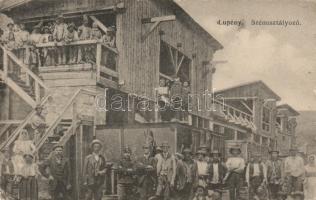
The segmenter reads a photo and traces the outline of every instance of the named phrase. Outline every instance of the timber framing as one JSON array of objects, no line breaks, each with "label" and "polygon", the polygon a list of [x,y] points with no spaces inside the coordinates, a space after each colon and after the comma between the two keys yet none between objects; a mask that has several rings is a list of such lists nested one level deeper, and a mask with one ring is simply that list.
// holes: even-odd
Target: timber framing
[{"label": "timber framing", "polygon": [[176,20],[176,16],[175,15],[172,15],[168,16],[157,17],[149,18],[143,18],[142,21],[143,24],[152,23],[153,23],[149,30],[142,36],[142,40],[144,41],[150,34],[151,32],[152,34],[153,30],[155,30],[156,26],[157,28],[158,26],[161,22],[173,21]]}]

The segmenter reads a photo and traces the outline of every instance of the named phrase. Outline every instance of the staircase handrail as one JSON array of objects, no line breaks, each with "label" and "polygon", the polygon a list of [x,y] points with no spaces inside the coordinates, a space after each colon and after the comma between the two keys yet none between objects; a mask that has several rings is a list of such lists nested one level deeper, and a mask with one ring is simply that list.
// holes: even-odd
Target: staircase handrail
[{"label": "staircase handrail", "polygon": [[[0,150],[1,150],[5,147],[7,147],[13,143],[20,133],[25,127],[25,126],[29,124],[36,112],[34,109],[33,111],[28,114],[23,121],[16,129],[13,134],[10,135],[8,139],[1,144],[0,145]],[[51,95],[46,95],[43,99],[40,104],[42,106],[46,103]]]},{"label": "staircase handrail", "polygon": [[0,46],[2,48],[4,55],[5,53],[20,67],[30,76],[42,87],[46,90],[48,91],[48,88],[41,79],[28,68],[23,62],[18,59],[20,58],[16,58],[18,57],[13,54],[15,53],[13,53],[9,50],[2,46]]},{"label": "staircase handrail", "polygon": [[53,124],[48,127],[50,128],[48,128],[40,139],[35,146],[36,146],[35,151],[35,153],[38,152],[38,151],[42,146],[51,133],[58,125],[62,119],[63,115],[65,114],[69,107],[73,105],[74,104],[77,97],[81,94],[86,94],[92,96],[96,96],[96,93],[92,91],[84,89],[79,89],[70,99],[64,107],[62,111],[59,113],[57,118],[53,123]]}]

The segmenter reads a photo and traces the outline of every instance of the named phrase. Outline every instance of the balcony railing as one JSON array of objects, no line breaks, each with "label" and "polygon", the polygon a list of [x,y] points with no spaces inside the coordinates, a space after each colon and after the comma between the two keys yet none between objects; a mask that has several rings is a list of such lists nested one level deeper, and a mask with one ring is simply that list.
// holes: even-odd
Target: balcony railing
[{"label": "balcony railing", "polygon": [[52,70],[52,69],[69,71],[76,70],[95,70],[96,72],[97,82],[102,78],[108,79],[114,81],[118,81],[118,68],[117,64],[118,52],[115,48],[110,47],[103,43],[99,42],[96,40],[84,40],[69,43],[61,42],[57,43],[53,42],[43,43],[38,44],[35,46],[26,46],[13,50],[14,54],[18,57],[20,61],[27,65],[31,66],[35,66],[39,67],[40,71]]}]

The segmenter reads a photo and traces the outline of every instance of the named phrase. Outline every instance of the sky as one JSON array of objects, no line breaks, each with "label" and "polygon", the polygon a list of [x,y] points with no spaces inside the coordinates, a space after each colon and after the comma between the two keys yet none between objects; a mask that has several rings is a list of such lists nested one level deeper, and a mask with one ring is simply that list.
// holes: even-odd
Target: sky
[{"label": "sky", "polygon": [[[223,89],[235,85],[257,80],[262,80],[283,99],[280,103],[287,103],[297,110],[316,110],[316,18],[316,0],[203,0],[176,0],[193,18],[224,46],[224,49],[216,52],[213,60],[226,60],[227,64],[221,64],[216,66],[217,70],[214,76],[213,85],[215,90]],[[301,25],[295,26],[257,26],[251,25],[251,20],[298,20]],[[218,20],[244,20],[245,27],[218,25]]]}]

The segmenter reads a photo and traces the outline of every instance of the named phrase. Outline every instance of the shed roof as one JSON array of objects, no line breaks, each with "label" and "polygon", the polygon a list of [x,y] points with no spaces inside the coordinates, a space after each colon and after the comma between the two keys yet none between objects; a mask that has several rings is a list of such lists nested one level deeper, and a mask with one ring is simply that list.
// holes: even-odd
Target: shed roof
[{"label": "shed roof", "polygon": [[[169,2],[171,7],[176,11],[176,15],[185,19],[185,21],[196,28],[196,31],[205,36],[205,37],[215,50],[223,49],[223,46],[207,31],[189,15],[176,1],[172,0],[168,0],[165,2]],[[0,11],[6,11],[6,12],[10,11],[10,9],[24,5],[31,2],[40,2],[57,1],[55,0],[3,0],[0,4]]]},{"label": "shed roof", "polygon": [[257,88],[261,87],[264,91],[265,92],[269,95],[269,97],[274,99],[278,101],[282,100],[281,99],[281,97],[274,92],[271,88],[266,85],[263,81],[259,80],[257,81],[249,82],[238,85],[224,89],[216,91],[215,90],[215,94],[221,94],[223,95],[228,94],[232,91],[237,90],[245,90],[253,86],[260,86]]},{"label": "shed roof", "polygon": [[280,110],[284,109],[288,111],[288,115],[291,116],[296,116],[300,115],[300,113],[294,109],[294,108],[287,104],[284,104],[277,106],[277,109]]}]

